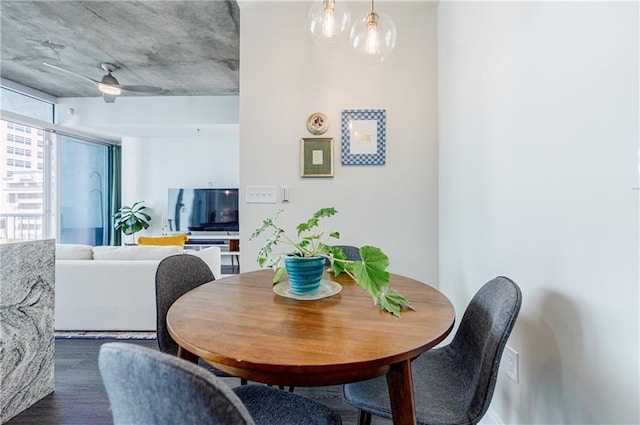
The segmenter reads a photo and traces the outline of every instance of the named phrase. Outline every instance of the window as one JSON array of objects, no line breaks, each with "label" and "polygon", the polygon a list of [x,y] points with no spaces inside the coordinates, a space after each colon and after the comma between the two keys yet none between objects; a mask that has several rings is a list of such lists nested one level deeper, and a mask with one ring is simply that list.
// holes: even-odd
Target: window
[{"label": "window", "polygon": [[[20,156],[29,156],[30,158],[32,150],[28,149],[20,148],[11,146],[7,146],[6,152],[9,154]],[[41,152],[37,153],[41,155]]]},{"label": "window", "polygon": [[40,210],[40,205],[36,204],[28,203],[19,203],[18,205],[18,209],[23,210]]},{"label": "window", "polygon": [[[28,138],[15,133],[20,129],[25,130],[25,126],[0,121],[0,153],[6,152],[7,175],[0,184],[0,242],[56,237],[59,243],[77,243],[93,245],[108,245],[112,235],[111,210],[111,164],[114,148],[108,145],[52,133],[45,131],[38,141],[38,148],[30,149],[25,147]],[[59,210],[48,206],[59,205]],[[58,158],[56,162],[48,158]]]},{"label": "window", "polygon": [[23,117],[20,123],[0,120],[0,171],[4,175],[0,182],[0,243],[54,237],[61,243],[79,243],[93,245],[107,245],[113,235],[111,220],[112,210],[111,200],[113,194],[118,200],[120,187],[112,187],[112,164],[119,164],[120,147],[63,135],[27,125],[31,118],[53,123],[54,104],[1,88],[3,110],[10,111]]},{"label": "window", "polygon": [[74,138],[63,136],[58,139],[59,159],[59,185],[60,191],[59,198],[61,221],[59,231],[59,239],[61,243],[78,243],[94,245],[101,245],[108,244],[108,233],[111,226],[110,214],[108,214],[109,196],[109,180],[108,147]]},{"label": "window", "polygon": [[7,161],[10,166],[9,161],[12,161],[14,167],[23,168],[31,168],[31,161],[27,161],[18,159],[8,159]]},{"label": "window", "polygon": [[7,134],[6,141],[11,142],[19,144],[31,145],[31,138],[13,134]]},{"label": "window", "polygon": [[26,127],[22,125],[12,123],[8,123],[7,125],[7,129],[18,131],[18,132],[31,133],[31,129],[30,127]]},{"label": "window", "polygon": [[31,168],[31,161],[27,161],[19,159],[9,158],[7,158],[6,164],[11,167],[24,168]]}]

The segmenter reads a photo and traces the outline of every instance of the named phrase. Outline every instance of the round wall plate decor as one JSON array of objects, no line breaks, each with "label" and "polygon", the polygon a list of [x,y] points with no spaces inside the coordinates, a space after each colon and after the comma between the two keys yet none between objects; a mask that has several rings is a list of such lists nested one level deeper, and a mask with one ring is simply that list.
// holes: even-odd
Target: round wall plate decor
[{"label": "round wall plate decor", "polygon": [[327,131],[329,126],[328,119],[324,113],[317,112],[310,115],[307,121],[307,128],[310,133],[315,135],[319,135],[323,134]]}]

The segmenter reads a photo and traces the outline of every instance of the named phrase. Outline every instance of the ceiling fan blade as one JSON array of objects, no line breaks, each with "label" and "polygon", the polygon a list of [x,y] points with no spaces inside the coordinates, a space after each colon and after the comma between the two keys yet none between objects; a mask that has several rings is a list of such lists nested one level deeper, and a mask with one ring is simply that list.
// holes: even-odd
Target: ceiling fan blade
[{"label": "ceiling fan blade", "polygon": [[140,85],[118,85],[117,87],[124,91],[136,92],[145,93],[158,93],[162,91],[163,91],[163,89],[159,87]]},{"label": "ceiling fan blade", "polygon": [[76,77],[81,78],[90,82],[96,86],[99,82],[83,75],[52,65],[48,63],[44,62],[43,65],[49,67]]},{"label": "ceiling fan blade", "polygon": [[125,91],[132,92],[153,94],[162,92],[164,90],[160,87],[149,86],[143,85],[120,85],[118,80],[110,73],[117,69],[114,65],[108,64],[102,64],[103,69],[107,70],[107,74],[103,76],[101,82],[77,73],[59,67],[48,63],[42,63],[46,66],[76,77],[81,78],[95,85],[103,94],[103,99],[108,103],[112,103],[115,101],[115,97],[120,94],[120,90]]}]

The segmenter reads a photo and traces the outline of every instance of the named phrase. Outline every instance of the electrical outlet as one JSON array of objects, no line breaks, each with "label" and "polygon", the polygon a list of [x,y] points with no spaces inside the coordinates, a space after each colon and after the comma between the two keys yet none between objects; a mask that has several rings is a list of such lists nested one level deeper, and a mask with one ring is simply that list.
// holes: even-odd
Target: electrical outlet
[{"label": "electrical outlet", "polygon": [[518,360],[519,356],[517,352],[510,347],[506,346],[505,354],[506,372],[507,376],[509,376],[514,382],[518,383],[519,379]]}]

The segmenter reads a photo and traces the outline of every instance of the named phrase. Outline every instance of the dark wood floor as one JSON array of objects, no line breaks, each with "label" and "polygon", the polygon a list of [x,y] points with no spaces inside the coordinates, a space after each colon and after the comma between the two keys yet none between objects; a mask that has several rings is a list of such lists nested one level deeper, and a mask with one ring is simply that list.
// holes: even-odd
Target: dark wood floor
[{"label": "dark wood floor", "polygon": [[[103,386],[97,365],[97,359],[100,346],[108,340],[72,339],[57,339],[55,347],[55,391],[6,423],[12,425],[24,424],[35,425],[39,424],[54,425],[62,424],[69,425],[92,425],[113,424],[107,396]],[[357,410],[343,402],[341,386],[312,388],[296,388],[295,392],[314,399],[327,405],[340,413],[344,424],[357,424]],[[127,340],[129,342],[157,349],[156,340]],[[391,421],[373,417],[373,425],[389,425]],[[224,378],[230,386],[239,385],[239,380],[235,378]]]}]

